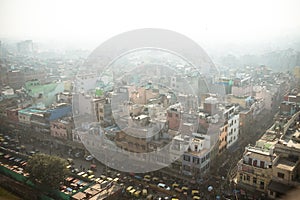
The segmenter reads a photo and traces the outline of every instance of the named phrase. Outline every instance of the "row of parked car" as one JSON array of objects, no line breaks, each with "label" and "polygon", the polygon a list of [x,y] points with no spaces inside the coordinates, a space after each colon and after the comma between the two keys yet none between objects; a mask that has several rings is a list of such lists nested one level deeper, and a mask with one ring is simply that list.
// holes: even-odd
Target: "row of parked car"
[{"label": "row of parked car", "polygon": [[165,177],[164,177],[161,179],[157,177],[151,177],[151,175],[148,175],[148,174],[143,177],[136,175],[134,175],[134,178],[146,182],[144,183],[152,184],[167,191],[170,191],[178,193],[179,195],[190,196],[193,198],[191,199],[200,199],[200,191],[196,189],[191,189],[188,187],[184,185],[180,185],[179,183],[175,182],[171,183],[173,184],[167,185],[165,182],[167,181]]}]

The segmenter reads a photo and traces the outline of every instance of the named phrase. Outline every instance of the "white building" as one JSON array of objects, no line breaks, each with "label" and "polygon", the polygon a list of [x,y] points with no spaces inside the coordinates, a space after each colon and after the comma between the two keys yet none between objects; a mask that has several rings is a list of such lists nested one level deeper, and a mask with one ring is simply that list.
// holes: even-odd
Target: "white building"
[{"label": "white building", "polygon": [[226,106],[224,111],[223,113],[225,121],[228,125],[227,132],[227,136],[226,140],[227,144],[227,149],[231,147],[238,139],[239,133],[239,117],[238,106],[232,105],[228,106]]},{"label": "white building", "polygon": [[193,133],[192,135],[193,136],[189,138],[189,146],[187,151],[183,153],[182,162],[182,172],[187,175],[192,176],[199,178],[206,174],[209,170],[210,166],[210,153],[211,147],[210,149],[211,144],[210,140],[210,136],[197,133]]}]

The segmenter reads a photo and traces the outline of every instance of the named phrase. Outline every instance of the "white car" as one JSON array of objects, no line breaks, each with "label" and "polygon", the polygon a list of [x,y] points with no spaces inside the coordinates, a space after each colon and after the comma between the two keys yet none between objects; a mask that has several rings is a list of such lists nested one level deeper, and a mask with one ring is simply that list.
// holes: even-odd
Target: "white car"
[{"label": "white car", "polygon": [[85,158],[87,161],[91,161],[94,157],[93,155],[89,155]]},{"label": "white car", "polygon": [[157,186],[162,188],[166,190],[170,190],[170,187],[163,183],[159,183]]}]

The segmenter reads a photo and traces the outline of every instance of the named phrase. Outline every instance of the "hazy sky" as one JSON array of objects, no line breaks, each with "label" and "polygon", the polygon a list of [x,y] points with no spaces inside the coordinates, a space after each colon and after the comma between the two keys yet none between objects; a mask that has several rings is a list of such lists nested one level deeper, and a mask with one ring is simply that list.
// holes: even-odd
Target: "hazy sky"
[{"label": "hazy sky", "polygon": [[291,37],[300,34],[300,1],[296,0],[284,0],[280,1],[270,0],[265,1],[259,0],[251,0],[247,1],[237,0],[223,0],[195,1],[153,0],[149,1],[137,0],[120,0],[94,1],[88,0],[82,1],[40,0],[0,0],[0,37],[16,37],[21,39],[42,38],[71,41],[88,42],[92,42],[99,43],[104,40],[117,34],[130,30],[140,28],[161,28],[168,29],[179,32],[197,41],[206,41],[212,43],[228,43],[233,42],[237,43],[247,41],[271,40],[278,37]]}]

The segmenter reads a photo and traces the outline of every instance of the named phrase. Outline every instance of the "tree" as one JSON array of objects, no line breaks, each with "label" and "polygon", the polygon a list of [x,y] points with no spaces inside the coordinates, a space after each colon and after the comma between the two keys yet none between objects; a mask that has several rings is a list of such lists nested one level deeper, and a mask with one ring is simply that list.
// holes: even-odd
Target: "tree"
[{"label": "tree", "polygon": [[45,186],[47,186],[55,189],[59,187],[61,181],[62,182],[66,176],[68,172],[66,167],[67,165],[67,161],[63,159],[56,156],[52,156],[44,154],[36,154],[30,158],[26,166],[26,170],[29,174],[29,179],[35,183],[39,183]]}]

